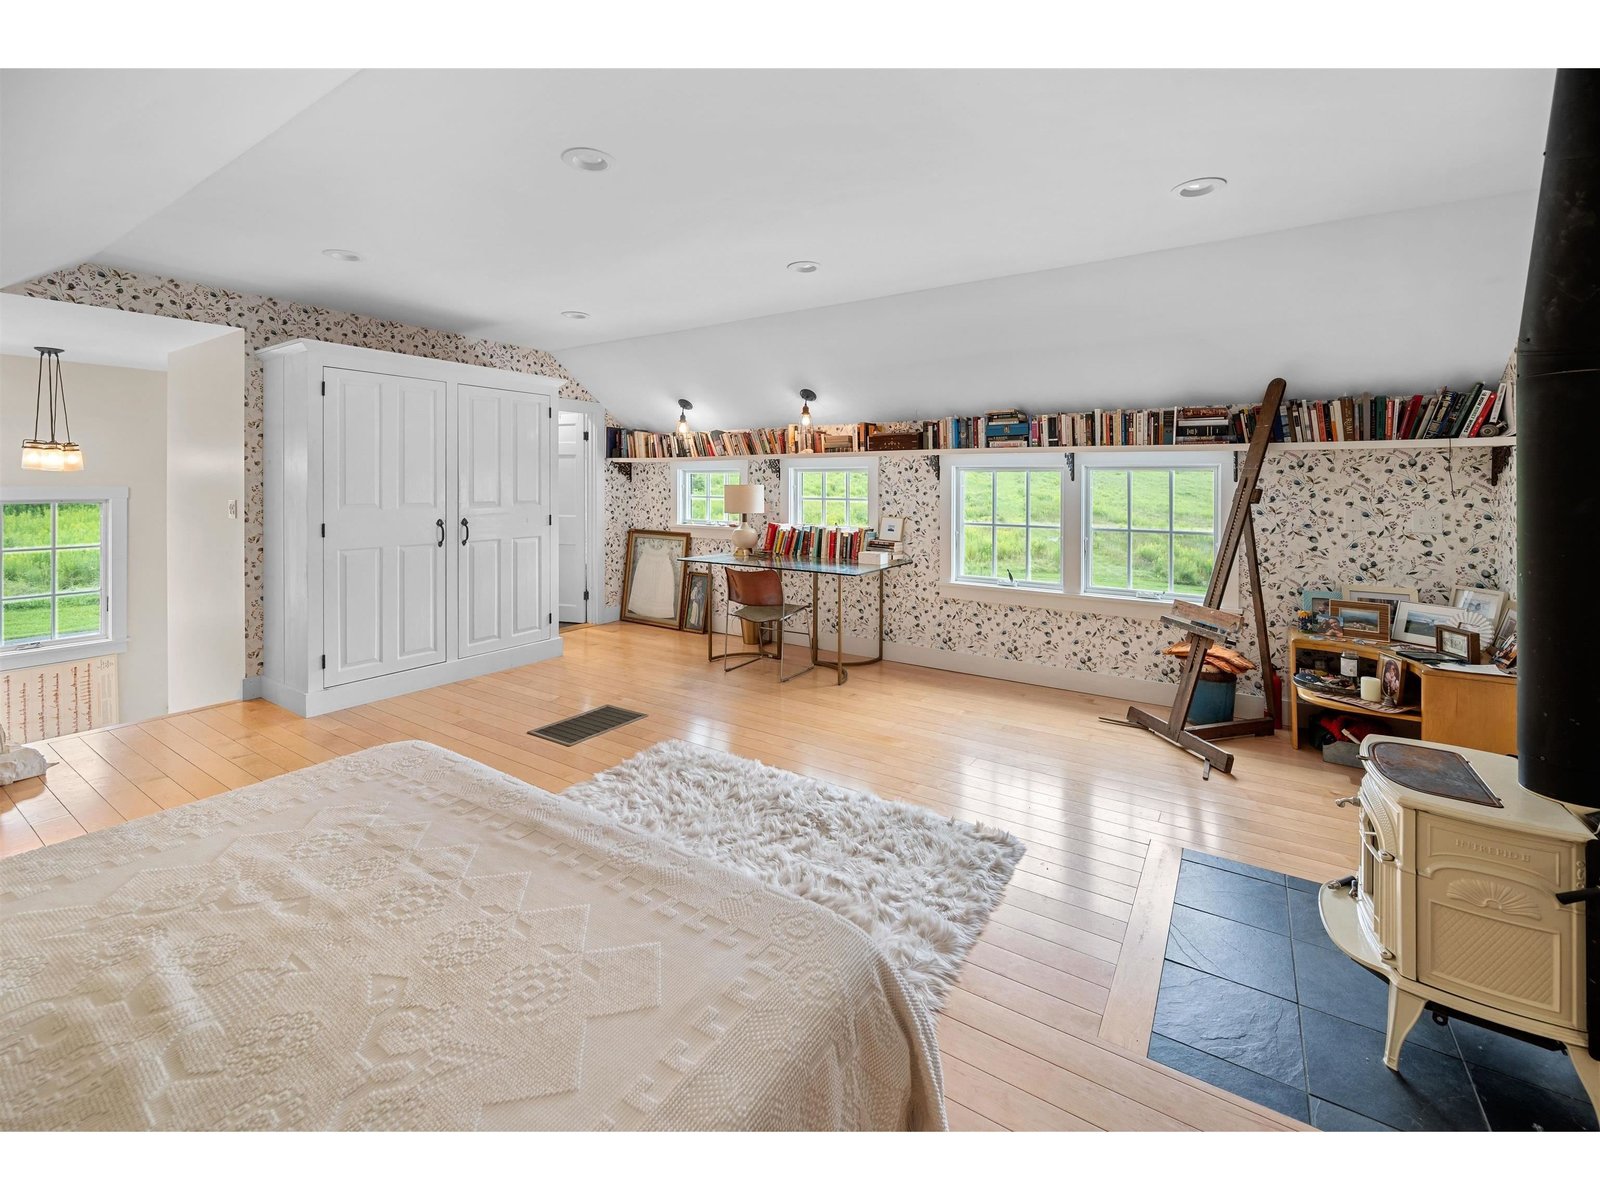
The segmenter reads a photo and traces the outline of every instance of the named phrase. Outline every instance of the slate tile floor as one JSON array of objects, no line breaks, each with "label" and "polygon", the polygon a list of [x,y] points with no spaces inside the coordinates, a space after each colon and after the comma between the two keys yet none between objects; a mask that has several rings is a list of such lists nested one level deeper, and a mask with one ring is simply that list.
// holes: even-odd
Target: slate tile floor
[{"label": "slate tile floor", "polygon": [[1442,1027],[1426,1012],[1404,1044],[1399,1074],[1382,1065],[1387,993],[1385,984],[1349,960],[1325,935],[1317,908],[1317,883],[1186,850],[1183,855],[1149,1054],[1154,1060],[1325,1130],[1596,1130],[1598,1121],[1567,1056],[1455,1020]]}]

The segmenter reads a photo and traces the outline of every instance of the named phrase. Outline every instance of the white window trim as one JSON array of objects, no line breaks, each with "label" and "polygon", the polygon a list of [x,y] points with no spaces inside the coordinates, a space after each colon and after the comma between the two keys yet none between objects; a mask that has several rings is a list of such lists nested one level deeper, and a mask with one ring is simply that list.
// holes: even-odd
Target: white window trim
[{"label": "white window trim", "polygon": [[[1066,473],[1063,450],[1052,449],[1039,454],[969,455],[947,458],[940,479],[940,595],[951,599],[1061,611],[1124,616],[1154,621],[1171,612],[1171,600],[1132,598],[1083,591],[1084,496],[1089,454],[1077,456],[1075,479]],[[1062,471],[1062,588],[1031,584],[979,583],[957,579],[954,554],[959,516],[955,511],[959,470],[1020,469],[1058,469]],[[1218,466],[1218,536],[1233,502],[1232,447],[1218,447],[1217,454],[1183,451],[1169,455],[1153,449],[1124,454],[1094,453],[1093,467],[1166,467],[1174,465]],[[1237,563],[1219,606],[1224,609],[1239,608]]]},{"label": "white window trim", "polygon": [[805,471],[835,471],[862,470],[868,474],[868,528],[876,529],[879,519],[879,483],[878,478],[880,457],[875,455],[815,454],[793,459],[783,459],[782,480],[782,493],[779,512],[781,523],[791,525],[800,524],[799,473]]},{"label": "white window trim", "polygon": [[107,610],[106,632],[98,636],[46,642],[24,648],[0,650],[0,670],[9,670],[126,652],[127,644],[127,512],[129,489],[125,486],[72,486],[38,487],[0,487],[0,503],[35,503],[88,501],[104,503],[106,512],[102,523],[102,587],[106,590]]},{"label": "white window trim", "polygon": [[691,473],[726,472],[737,471],[741,485],[748,482],[748,459],[730,458],[703,458],[674,464],[672,472],[673,490],[671,519],[668,528],[673,532],[707,535],[715,531],[731,531],[739,527],[738,522],[691,522],[684,520],[686,476]]}]

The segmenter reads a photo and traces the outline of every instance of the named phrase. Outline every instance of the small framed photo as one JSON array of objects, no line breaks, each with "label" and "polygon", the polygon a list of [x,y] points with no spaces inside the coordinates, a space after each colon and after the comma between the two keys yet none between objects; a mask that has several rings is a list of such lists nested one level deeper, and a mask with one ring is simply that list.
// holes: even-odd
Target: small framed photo
[{"label": "small framed photo", "polygon": [[1492,631],[1497,627],[1507,600],[1506,592],[1482,588],[1468,587],[1461,587],[1454,590],[1451,602],[1453,606],[1479,615],[1487,620]]},{"label": "small framed photo", "polygon": [[1394,640],[1431,648],[1436,647],[1435,626],[1440,625],[1476,628],[1481,632],[1485,626],[1482,617],[1475,613],[1452,606],[1402,602],[1398,606],[1390,634]]},{"label": "small framed photo", "polygon": [[1333,600],[1342,599],[1342,592],[1338,589],[1305,587],[1301,592],[1299,610],[1310,615],[1299,622],[1303,631],[1320,632],[1327,630],[1332,619],[1329,606]]},{"label": "small framed photo", "polygon": [[1417,589],[1396,586],[1380,583],[1346,582],[1343,588],[1344,599],[1384,603],[1389,610],[1391,625],[1398,605],[1403,602],[1416,602],[1418,597]]},{"label": "small framed photo", "polygon": [[1398,707],[1402,705],[1404,696],[1406,669],[1404,661],[1398,656],[1385,654],[1380,656],[1378,672],[1381,686],[1381,703],[1388,707]]},{"label": "small framed photo", "polygon": [[903,528],[904,518],[900,516],[882,516],[880,521],[877,540],[888,543],[899,543],[903,537]]},{"label": "small framed photo", "polygon": [[690,571],[685,578],[679,628],[683,630],[702,634],[707,632],[710,606],[710,577],[708,572]]},{"label": "small framed photo", "polygon": [[1330,617],[1339,624],[1340,636],[1359,639],[1388,640],[1391,626],[1391,612],[1388,603],[1381,601],[1337,599],[1329,601]]},{"label": "small framed photo", "polygon": [[1493,648],[1496,652],[1502,644],[1509,638],[1514,640],[1517,630],[1517,611],[1515,603],[1508,602],[1505,607],[1493,638]]},{"label": "small framed photo", "polygon": [[1492,659],[1493,665],[1508,674],[1514,674],[1516,670],[1517,658],[1517,636],[1514,629],[1507,638],[1496,644]]},{"label": "small framed photo", "polygon": [[1474,630],[1462,627],[1437,624],[1434,628],[1436,650],[1456,660],[1470,664],[1475,664],[1479,662],[1481,651],[1480,635]]}]

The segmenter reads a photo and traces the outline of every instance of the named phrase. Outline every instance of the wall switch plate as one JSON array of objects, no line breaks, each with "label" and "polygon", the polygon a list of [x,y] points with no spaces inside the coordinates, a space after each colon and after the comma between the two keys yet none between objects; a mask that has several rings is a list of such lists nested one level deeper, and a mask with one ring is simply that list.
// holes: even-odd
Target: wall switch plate
[{"label": "wall switch plate", "polygon": [[228,515],[230,519],[238,519],[238,499],[230,499],[228,503]]}]

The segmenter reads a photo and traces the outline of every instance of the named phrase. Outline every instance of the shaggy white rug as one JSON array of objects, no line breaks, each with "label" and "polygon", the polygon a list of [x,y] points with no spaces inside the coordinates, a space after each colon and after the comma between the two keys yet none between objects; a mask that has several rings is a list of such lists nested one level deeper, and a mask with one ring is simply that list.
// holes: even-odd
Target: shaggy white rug
[{"label": "shaggy white rug", "polygon": [[680,741],[665,741],[590,780],[567,789],[563,795],[705,856],[732,866],[765,883],[827,907],[865,930],[900,970],[929,1011],[937,1011],[970,946],[977,939],[1026,848],[1009,832],[946,818],[916,805],[890,801]]}]

